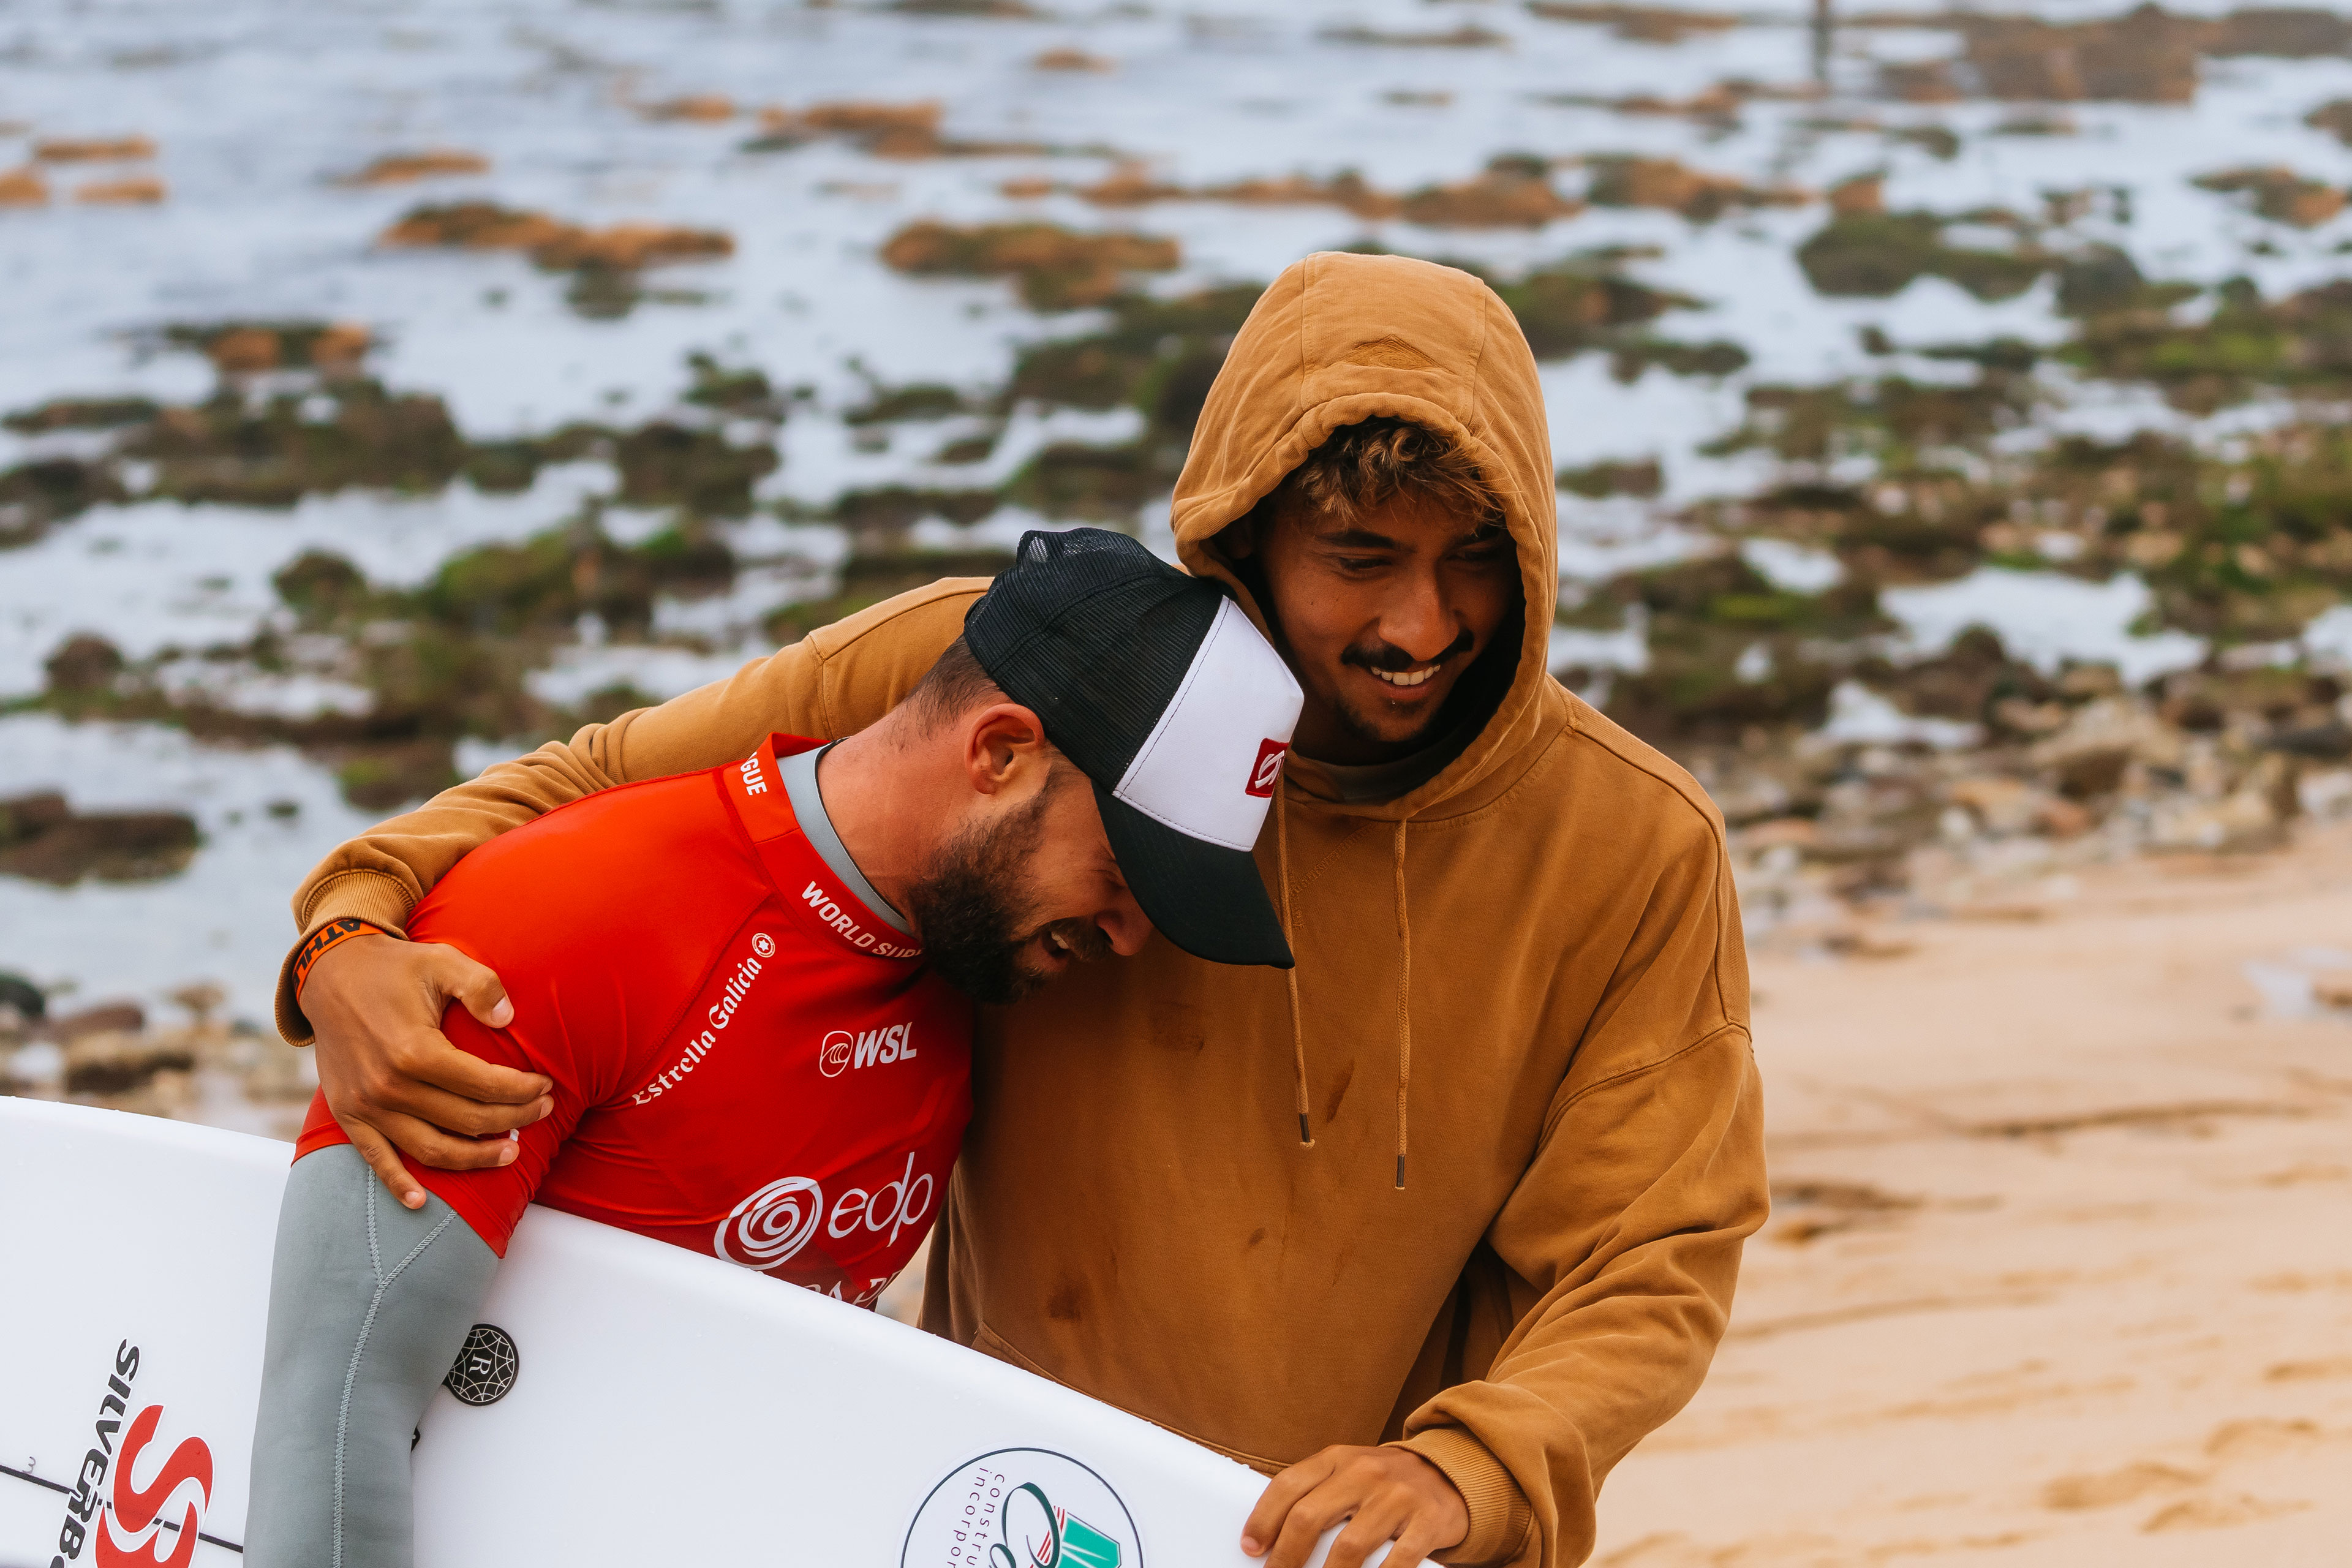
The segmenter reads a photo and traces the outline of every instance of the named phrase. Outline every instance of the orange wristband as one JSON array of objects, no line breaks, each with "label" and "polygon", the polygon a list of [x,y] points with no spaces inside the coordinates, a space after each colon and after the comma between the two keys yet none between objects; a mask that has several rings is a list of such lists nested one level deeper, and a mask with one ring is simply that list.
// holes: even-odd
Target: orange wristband
[{"label": "orange wristband", "polygon": [[318,930],[297,949],[292,961],[294,990],[298,998],[318,960],[337,945],[362,934],[388,934],[373,923],[352,917],[344,917],[331,921]]}]

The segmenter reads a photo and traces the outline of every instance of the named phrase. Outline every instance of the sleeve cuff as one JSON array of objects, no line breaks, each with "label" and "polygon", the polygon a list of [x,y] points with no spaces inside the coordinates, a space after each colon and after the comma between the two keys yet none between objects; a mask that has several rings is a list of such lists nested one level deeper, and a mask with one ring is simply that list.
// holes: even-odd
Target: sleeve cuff
[{"label": "sleeve cuff", "polygon": [[311,1044],[315,1034],[299,1006],[292,973],[293,955],[312,932],[331,920],[352,916],[378,926],[390,934],[404,938],[412,906],[402,885],[396,879],[371,871],[355,871],[337,877],[320,886],[302,927],[281,963],[275,1005],[275,1021],[279,1034],[289,1044],[300,1047]]},{"label": "sleeve cuff", "polygon": [[1462,1542],[1436,1555],[1434,1561],[1449,1564],[1475,1565],[1507,1562],[1519,1554],[1532,1524],[1532,1509],[1516,1479],[1483,1444],[1461,1427],[1441,1426],[1426,1429],[1398,1444],[1440,1469],[1462,1495],[1469,1515],[1469,1528]]}]

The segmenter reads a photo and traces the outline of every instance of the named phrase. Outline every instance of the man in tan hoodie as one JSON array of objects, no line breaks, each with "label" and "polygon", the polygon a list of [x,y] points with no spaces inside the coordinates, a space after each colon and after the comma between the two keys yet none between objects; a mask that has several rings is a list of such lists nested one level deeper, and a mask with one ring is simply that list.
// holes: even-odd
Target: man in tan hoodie
[{"label": "man in tan hoodie", "polygon": [[[930,1257],[924,1325],[1278,1474],[1244,1529],[1245,1549],[1296,1568],[1321,1528],[1347,1518],[1334,1568],[1391,1539],[1398,1561],[1569,1566],[1591,1551],[1596,1493],[1611,1467],[1695,1392],[1726,1324],[1742,1243],[1767,1208],[1744,952],[1719,816],[1687,774],[1564,690],[1546,670],[1559,569],[1549,435],[1533,356],[1507,307],[1468,274],[1404,258],[1317,254],[1286,270],[1245,321],[1208,399],[1171,510],[1181,563],[1225,584],[1285,652],[1307,702],[1258,857],[1298,960],[1292,972],[1220,970],[1160,942],[982,1020],[974,1053],[975,1116]],[[584,793],[740,756],[772,731],[845,736],[886,712],[955,638],[982,583],[949,580],[873,606],[718,683],[503,764],[337,850],[297,893],[300,926],[357,917],[397,936],[416,900],[470,847]],[[329,1101],[396,1193],[408,1184],[387,1140],[437,1165],[492,1163],[499,1145],[464,1141],[532,1120],[544,1087],[449,1051],[434,1032],[446,996],[498,1023],[497,980],[448,951],[367,937],[338,947],[279,1007],[289,1039],[319,1035]]]}]

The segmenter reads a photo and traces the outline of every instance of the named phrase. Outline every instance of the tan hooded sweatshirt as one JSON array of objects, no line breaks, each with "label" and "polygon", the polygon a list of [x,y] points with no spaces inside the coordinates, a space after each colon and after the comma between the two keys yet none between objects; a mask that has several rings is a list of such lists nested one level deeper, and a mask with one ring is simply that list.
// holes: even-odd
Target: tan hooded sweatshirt
[{"label": "tan hooded sweatshirt", "polygon": [[[1381,414],[1413,420],[1463,443],[1503,496],[1528,605],[1516,676],[1485,728],[1435,776],[1396,800],[1346,805],[1322,768],[1294,757],[1257,858],[1290,927],[1296,972],[1214,967],[1155,939],[1139,957],[1083,966],[1025,1003],[984,1014],[974,1059],[976,1114],[933,1248],[924,1324],[1271,1471],[1329,1445],[1402,1441],[1449,1475],[1469,1505],[1470,1531],[1447,1562],[1573,1565],[1591,1550],[1596,1494],[1610,1468],[1696,1391],[1727,1321],[1742,1244],[1768,1206],[1744,952],[1719,816],[1686,773],[1564,690],[1545,668],[1557,580],[1554,488],[1537,367],[1511,314],[1468,274],[1404,258],[1318,254],[1287,268],[1244,324],[1207,403],[1172,508],[1182,563],[1246,593],[1216,541],[1336,426]],[[746,755],[772,730],[839,737],[878,719],[955,637],[981,581],[948,581],[875,606],[713,685],[502,765],[336,851],[296,897],[303,928],[348,913],[393,927],[469,847],[586,792]],[[283,994],[280,1025],[298,1041],[309,1028]]]}]

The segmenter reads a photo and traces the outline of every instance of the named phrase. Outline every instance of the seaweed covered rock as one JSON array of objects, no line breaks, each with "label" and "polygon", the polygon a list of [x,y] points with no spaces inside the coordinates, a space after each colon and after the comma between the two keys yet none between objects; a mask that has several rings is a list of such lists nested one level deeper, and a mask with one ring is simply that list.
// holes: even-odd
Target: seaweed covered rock
[{"label": "seaweed covered rock", "polygon": [[1987,96],[1999,100],[2038,101],[2122,100],[2149,103],[2187,103],[2196,96],[2199,50],[2208,41],[2207,25],[2198,19],[2172,15],[2149,3],[2119,16],[2073,24],[2052,23],[2017,15],[1960,16],[1967,59]]},{"label": "seaweed covered rock", "polygon": [[0,800],[0,873],[67,887],[88,878],[110,881],[148,880],[173,875],[186,868],[199,843],[195,822],[178,812],[77,813],[60,794],[48,792]]},{"label": "seaweed covered rock", "polygon": [[225,376],[282,370],[309,370],[329,376],[348,376],[356,371],[374,342],[369,329],[356,323],[298,320],[217,321],[200,325],[182,324],[165,328],[162,339],[170,345],[201,351]]},{"label": "seaweed covered rock", "polygon": [[1738,25],[1740,18],[1732,14],[1629,4],[1585,4],[1561,0],[1529,0],[1527,8],[1531,15],[1549,20],[1604,26],[1618,37],[1632,41],[1666,46],[1681,43],[1686,36],[1726,30]]},{"label": "seaweed covered rock", "polygon": [[359,188],[414,183],[426,179],[486,174],[490,169],[490,160],[480,154],[457,149],[441,148],[379,155],[362,168],[341,177],[337,183]]},{"label": "seaweed covered rock", "polygon": [[289,507],[304,495],[358,487],[420,493],[438,492],[465,468],[467,446],[438,397],[393,393],[370,380],[337,383],[326,417],[308,395],[281,394],[257,407],[228,393],[202,405],[167,409],[152,423],[124,438],[122,452],[154,464],[154,493],[183,500]]},{"label": "seaweed covered rock", "polygon": [[1645,325],[1673,310],[1696,308],[1699,300],[1638,282],[1600,263],[1573,261],[1531,271],[1517,280],[1487,279],[1517,320],[1538,359],[1554,359],[1612,345],[1622,329]]},{"label": "seaweed covered rock", "polygon": [[158,151],[155,142],[145,135],[133,134],[125,136],[76,139],[47,139],[36,142],[31,151],[36,161],[56,163],[72,163],[143,161],[154,158]]},{"label": "seaweed covered rock", "polygon": [[50,190],[47,181],[38,171],[30,166],[0,172],[0,207],[45,205],[50,199]]},{"label": "seaweed covered rock", "polygon": [[777,468],[779,459],[771,445],[736,446],[717,430],[690,428],[666,421],[656,421],[621,437],[613,447],[621,479],[621,500],[634,505],[676,505],[704,516],[741,516],[750,510],[752,485]]},{"label": "seaweed covered rock", "polygon": [[1797,205],[1807,199],[1801,191],[1754,188],[1735,178],[1710,174],[1688,167],[1675,159],[1611,154],[1586,160],[1592,175],[1588,195],[1596,205],[1649,207],[1675,211],[1696,221],[1708,221],[1738,207]]},{"label": "seaweed covered rock", "polygon": [[2007,251],[1948,245],[1943,237],[1948,220],[1933,213],[1915,212],[1838,215],[1798,248],[1797,260],[1815,290],[1832,297],[1887,298],[1898,293],[1923,276],[1942,277],[1988,302],[2021,295],[2056,263],[2056,258],[2033,250]]},{"label": "seaweed covered rock", "polygon": [[1024,301],[1038,310],[1064,310],[1105,303],[1119,293],[1129,272],[1173,270],[1181,257],[1175,240],[1131,233],[1080,234],[1043,221],[959,226],[924,219],[901,229],[881,247],[881,260],[895,270],[915,276],[1009,277],[1017,279]]},{"label": "seaweed covered rock", "polygon": [[2345,208],[2346,194],[2342,188],[2304,176],[2283,165],[2236,167],[2197,177],[2191,183],[2204,190],[2250,196],[2252,208],[2262,216],[2302,227],[2314,227],[2331,219]]},{"label": "seaweed covered rock", "polygon": [[1546,160],[1524,155],[1507,155],[1494,160],[1484,173],[1465,182],[1425,187],[1404,196],[1397,210],[1408,221],[1435,227],[1538,226],[1581,211],[1581,204],[1560,195],[1551,184]]},{"label": "seaweed covered rock", "polygon": [[2352,56],[2352,19],[2332,9],[2305,6],[2261,6],[2233,11],[2211,21],[2202,44],[2204,53],[2221,58],[2248,56],[2296,58]]},{"label": "seaweed covered rock", "polygon": [[2326,132],[2348,146],[2352,146],[2352,99],[2338,99],[2318,106],[2305,116],[2304,122],[2311,127]]},{"label": "seaweed covered rock", "polygon": [[31,459],[0,472],[0,548],[32,542],[55,523],[68,519],[95,505],[128,499],[128,493],[110,464],[73,458],[58,457]]},{"label": "seaweed covered rock", "polygon": [[411,210],[381,236],[378,243],[392,247],[443,247],[523,251],[540,267],[561,271],[596,268],[627,272],[668,262],[720,258],[733,254],[733,239],[722,232],[664,225],[624,224],[599,230],[562,222],[547,215],[478,201],[420,206]]},{"label": "seaweed covered rock", "polygon": [[140,175],[82,184],[75,188],[74,200],[79,204],[100,205],[150,205],[162,203],[168,196],[168,188],[163,181],[154,176]]},{"label": "seaweed covered rock", "polygon": [[[2144,381],[2156,386],[2175,406],[2202,414],[2269,388],[2340,397],[2352,391],[2352,283],[2331,282],[2275,301],[2265,301],[2252,283],[2241,278],[2221,286],[2212,312],[2200,321],[2179,321],[2164,308],[2128,310],[2092,318],[2060,354],[2085,371],[2111,379]],[[2150,306],[2168,303],[2195,289],[2151,287]]]},{"label": "seaweed covered rock", "polygon": [[843,100],[814,103],[798,111],[773,105],[760,111],[761,133],[744,145],[747,152],[781,152],[820,139],[845,142],[872,155],[898,161],[937,157],[1034,155],[1054,151],[1044,144],[1029,142],[957,139],[941,135],[942,106],[936,100],[904,102]]}]

